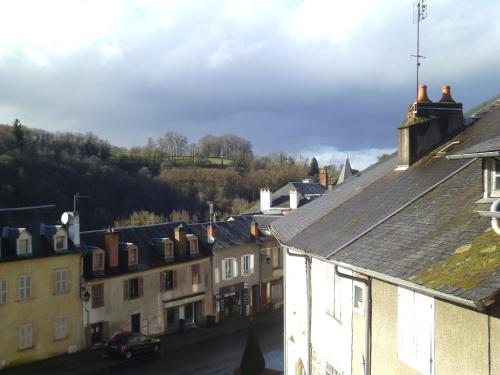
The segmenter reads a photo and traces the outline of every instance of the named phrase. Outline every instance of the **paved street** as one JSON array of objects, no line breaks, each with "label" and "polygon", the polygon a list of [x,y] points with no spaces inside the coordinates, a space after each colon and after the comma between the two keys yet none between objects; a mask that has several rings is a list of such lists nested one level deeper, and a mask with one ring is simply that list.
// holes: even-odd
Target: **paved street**
[{"label": "paved street", "polygon": [[[244,321],[236,321],[217,325],[212,327],[193,329],[181,334],[175,334],[162,337],[162,348],[159,354],[152,354],[135,357],[128,361],[116,358],[108,358],[103,349],[83,352],[70,355],[63,355],[39,362],[0,371],[1,375],[36,375],[69,374],[74,375],[95,374],[100,375],[125,374],[194,374],[219,375],[232,374],[232,370],[239,365],[246,341],[248,323]],[[282,311],[255,316],[254,325],[267,364],[274,364],[274,368],[278,369],[283,366],[283,328]]]}]

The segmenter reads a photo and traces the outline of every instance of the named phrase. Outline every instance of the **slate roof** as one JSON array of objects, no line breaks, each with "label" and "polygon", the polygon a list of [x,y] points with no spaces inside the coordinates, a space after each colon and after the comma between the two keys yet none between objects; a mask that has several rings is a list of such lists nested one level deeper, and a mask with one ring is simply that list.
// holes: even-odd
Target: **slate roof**
[{"label": "slate roof", "polygon": [[500,156],[500,136],[497,136],[475,145],[470,147],[455,154],[447,156],[448,159],[455,159],[468,158],[483,157]]},{"label": "slate roof", "polygon": [[215,251],[222,249],[242,246],[256,244],[260,244],[264,242],[265,238],[260,232],[257,238],[251,236],[250,227],[250,223],[253,221],[251,216],[244,215],[236,217],[236,220],[212,222],[213,237],[216,240],[212,243],[208,241],[207,232],[208,226],[211,224],[207,223],[189,224],[188,226],[191,231],[198,236],[198,238],[208,246],[211,246],[212,250]]},{"label": "slate roof", "polygon": [[[119,234],[120,252],[124,247],[124,243],[132,243],[138,247],[139,263],[136,269],[131,270],[121,262],[119,268],[110,273],[108,269],[106,276],[142,271],[167,265],[163,257],[163,254],[155,248],[155,240],[162,238],[169,238],[174,242],[174,229],[182,224],[185,228],[186,235],[193,234],[188,225],[181,221],[175,221],[158,224],[117,228],[112,229]],[[95,247],[105,250],[105,234],[106,230],[81,231],[80,237],[82,244],[90,248]],[[210,255],[210,249],[199,240],[199,253],[202,258]],[[167,264],[186,262],[192,259],[188,256],[183,259],[178,259],[178,249],[174,245],[175,261]],[[85,274],[86,279],[90,279],[94,277],[87,266]]]},{"label": "slate roof", "polygon": [[[53,256],[58,256],[82,252],[84,250],[80,247],[76,248],[68,236],[68,249],[55,251],[50,237],[55,231],[55,226],[43,224],[48,222],[53,223],[57,221],[60,215],[55,205],[40,206],[13,208],[4,208],[0,209],[0,235],[1,247],[0,262],[13,261],[18,261]],[[16,241],[21,232],[21,228],[26,229],[31,236],[32,255],[17,256]]]},{"label": "slate roof", "polygon": [[[500,279],[494,270],[476,269],[464,278],[476,277],[484,271],[484,278],[469,286],[440,276],[434,281],[420,275],[434,265],[453,259],[456,250],[481,239],[490,224],[473,210],[473,203],[482,196],[481,177],[481,163],[473,160],[450,160],[438,156],[439,147],[406,170],[395,171],[396,161],[394,157],[365,171],[313,202],[273,223],[272,227],[279,240],[288,246],[361,269],[402,280],[469,301],[480,301],[500,289]],[[484,113],[482,118],[445,144],[455,141],[461,141],[448,152],[456,153],[500,135],[500,107]],[[500,236],[489,240],[498,243],[498,250],[492,254],[500,256]],[[435,286],[441,277],[443,283]]]}]

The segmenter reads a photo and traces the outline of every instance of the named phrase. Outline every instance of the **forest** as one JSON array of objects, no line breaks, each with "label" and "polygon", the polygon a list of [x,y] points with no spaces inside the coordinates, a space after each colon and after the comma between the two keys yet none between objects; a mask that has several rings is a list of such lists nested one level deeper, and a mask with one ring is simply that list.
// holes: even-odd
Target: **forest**
[{"label": "forest", "polygon": [[[61,212],[73,209],[73,196],[77,193],[86,197],[79,200],[77,209],[80,213],[82,230],[102,228],[111,225],[138,225],[178,219],[193,222],[208,220],[209,201],[213,203],[214,209],[220,218],[243,212],[252,206],[259,198],[260,187],[270,187],[273,191],[290,181],[297,181],[307,178],[317,179],[318,166],[316,161],[279,153],[263,156],[254,155],[251,144],[248,140],[229,134],[218,136],[206,135],[195,144],[179,133],[169,132],[157,139],[149,139],[146,145],[128,149],[114,146],[92,134],[64,133],[54,133],[25,126],[17,119],[10,125],[0,125],[0,208],[16,207],[43,204],[55,204]],[[338,171],[337,166],[330,166],[330,172],[335,175]]]}]

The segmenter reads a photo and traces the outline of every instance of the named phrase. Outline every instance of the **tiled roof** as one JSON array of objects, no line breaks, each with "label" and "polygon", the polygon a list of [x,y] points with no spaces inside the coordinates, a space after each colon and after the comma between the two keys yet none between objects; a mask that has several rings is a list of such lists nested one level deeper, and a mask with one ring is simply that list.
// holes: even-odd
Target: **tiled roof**
[{"label": "tiled roof", "polygon": [[[453,262],[454,253],[462,246],[471,245],[472,251],[483,251],[474,242],[480,241],[489,225],[487,220],[481,219],[471,205],[481,197],[481,163],[468,160],[447,160],[436,152],[444,147],[439,147],[406,170],[396,171],[394,158],[378,165],[334,189],[322,197],[272,224],[273,229],[280,241],[291,247],[361,268],[417,284],[464,299],[479,301],[499,289],[500,285],[496,269],[472,268],[466,278],[476,277],[477,282],[472,285],[439,277],[435,279],[422,273],[439,264],[446,269],[447,265],[439,262]],[[450,152],[456,153],[500,135],[500,108],[486,112],[478,121],[448,142],[459,141]],[[500,250],[500,238],[492,237],[488,243],[498,241],[495,257]],[[359,183],[364,174],[365,180]]]},{"label": "tiled roof", "polygon": [[326,190],[323,186],[318,183],[312,182],[290,182],[272,194],[272,200],[271,207],[289,208],[290,204],[289,193],[290,195],[290,190],[294,189],[297,190],[299,201],[299,207],[309,202],[313,198],[322,195]]},{"label": "tiled roof", "polygon": [[471,158],[486,156],[500,156],[500,136],[497,136],[475,145],[470,147],[452,155],[446,157],[450,159]]}]

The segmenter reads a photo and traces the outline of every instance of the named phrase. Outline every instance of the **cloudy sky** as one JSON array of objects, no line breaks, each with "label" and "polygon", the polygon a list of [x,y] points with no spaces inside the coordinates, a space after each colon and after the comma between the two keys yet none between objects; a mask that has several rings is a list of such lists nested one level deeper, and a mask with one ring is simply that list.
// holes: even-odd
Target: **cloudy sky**
[{"label": "cloudy sky", "polygon": [[[93,132],[119,146],[144,145],[148,137],[157,137],[168,131],[182,132],[193,141],[206,134],[233,133],[251,140],[257,153],[284,151],[309,157],[315,155],[323,162],[341,162],[345,154],[349,154],[354,168],[363,168],[379,154],[396,148],[396,128],[404,118],[407,104],[413,99],[415,90],[414,48],[413,0],[296,0],[292,1],[208,0],[136,0],[122,1],[106,0],[12,1],[0,0],[0,123],[11,123],[17,117],[26,125],[54,131]],[[431,99],[439,99],[441,85],[451,84],[453,97],[469,108],[500,92],[500,51],[498,40],[500,33],[500,2],[489,0],[428,0],[428,18],[422,23],[421,52],[426,57],[421,70],[422,81],[428,84]]]}]

